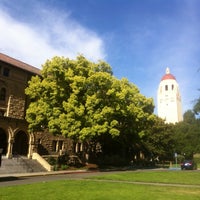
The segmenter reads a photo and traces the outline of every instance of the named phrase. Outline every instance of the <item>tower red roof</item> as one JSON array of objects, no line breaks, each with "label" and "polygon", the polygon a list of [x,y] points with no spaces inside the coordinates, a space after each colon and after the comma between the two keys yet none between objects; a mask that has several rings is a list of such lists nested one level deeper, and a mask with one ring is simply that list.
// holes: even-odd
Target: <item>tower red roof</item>
[{"label": "tower red roof", "polygon": [[176,78],[171,74],[165,74],[162,78],[161,80],[173,79],[176,80]]},{"label": "tower red roof", "polygon": [[176,80],[175,76],[173,76],[170,72],[169,68],[166,69],[166,74],[162,77],[161,81],[170,79],[175,80]]}]

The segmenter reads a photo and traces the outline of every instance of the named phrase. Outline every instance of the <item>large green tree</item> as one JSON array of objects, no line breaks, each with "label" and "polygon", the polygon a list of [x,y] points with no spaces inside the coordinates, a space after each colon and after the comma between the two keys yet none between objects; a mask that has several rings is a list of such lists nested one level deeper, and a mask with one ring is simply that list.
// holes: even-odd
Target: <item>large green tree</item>
[{"label": "large green tree", "polygon": [[32,78],[26,91],[31,101],[26,114],[26,118],[29,124],[29,131],[35,131],[47,129],[54,134],[61,134],[76,140],[88,141],[97,140],[101,140],[105,135],[112,138],[120,137],[120,143],[130,143],[134,142],[134,138],[148,128],[149,125],[153,123],[154,118],[153,111],[154,107],[153,100],[142,95],[137,87],[126,79],[119,80],[113,76],[111,67],[106,63],[102,61],[95,63],[89,61],[84,57],[80,55],[74,60],[62,57],[55,57],[44,64],[41,72],[41,76],[36,76]]}]

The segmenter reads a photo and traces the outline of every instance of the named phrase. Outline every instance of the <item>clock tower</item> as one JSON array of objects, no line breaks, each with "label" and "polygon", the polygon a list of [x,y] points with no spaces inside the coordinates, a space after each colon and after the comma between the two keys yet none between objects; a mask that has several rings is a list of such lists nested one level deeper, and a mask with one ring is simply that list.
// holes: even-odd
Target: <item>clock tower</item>
[{"label": "clock tower", "polygon": [[182,109],[181,101],[181,97],[178,84],[175,77],[171,74],[169,68],[166,68],[166,72],[164,76],[162,78],[158,88],[157,97],[158,112],[158,116],[165,120],[166,123],[174,123],[179,122],[183,120]]}]

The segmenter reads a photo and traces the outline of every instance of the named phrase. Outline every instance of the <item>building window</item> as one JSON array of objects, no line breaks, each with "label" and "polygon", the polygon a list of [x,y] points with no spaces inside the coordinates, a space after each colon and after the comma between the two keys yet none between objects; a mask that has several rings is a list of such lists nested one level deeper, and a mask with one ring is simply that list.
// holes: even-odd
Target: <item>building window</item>
[{"label": "building window", "polygon": [[5,101],[6,99],[6,89],[5,88],[1,88],[0,91],[0,99],[1,101]]},{"label": "building window", "polygon": [[174,85],[172,83],[172,90],[174,90]]},{"label": "building window", "polygon": [[58,149],[59,151],[63,149],[63,141],[58,141]]},{"label": "building window", "polygon": [[63,143],[64,145],[63,141],[59,141],[58,139],[58,141],[54,140],[52,142],[52,151],[57,152],[58,152],[63,149]]},{"label": "building window", "polygon": [[165,91],[168,91],[168,85],[165,85]]},{"label": "building window", "polygon": [[79,153],[83,151],[83,144],[79,142],[78,143],[74,143],[74,151],[75,153]]},{"label": "building window", "polygon": [[0,108],[0,116],[4,116],[5,112],[5,110],[1,110]]},{"label": "building window", "polygon": [[10,70],[8,68],[4,68],[3,71],[3,75],[7,77],[9,77]]},{"label": "building window", "polygon": [[52,151],[56,152],[57,143],[58,142],[54,140],[53,142],[52,140]]}]

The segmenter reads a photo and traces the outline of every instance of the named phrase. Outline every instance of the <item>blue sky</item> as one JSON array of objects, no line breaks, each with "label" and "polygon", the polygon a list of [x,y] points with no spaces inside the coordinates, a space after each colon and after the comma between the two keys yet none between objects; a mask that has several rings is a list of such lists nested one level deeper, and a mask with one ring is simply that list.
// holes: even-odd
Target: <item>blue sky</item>
[{"label": "blue sky", "polygon": [[155,107],[157,105],[156,97],[158,86],[162,77],[165,73],[166,66],[170,68],[171,73],[175,76],[178,81],[182,98],[183,112],[193,107],[194,102],[200,95],[198,88],[200,88],[199,78],[200,74],[200,1],[198,0],[88,0],[20,0],[16,1],[10,0],[1,0],[0,3],[0,52],[4,53],[39,68],[44,64],[47,59],[51,59],[54,56],[65,56],[71,58],[75,58],[78,54],[82,54],[91,61],[104,60],[110,64],[116,77],[119,78],[125,77],[131,82],[137,85],[143,95],[154,98]]}]

